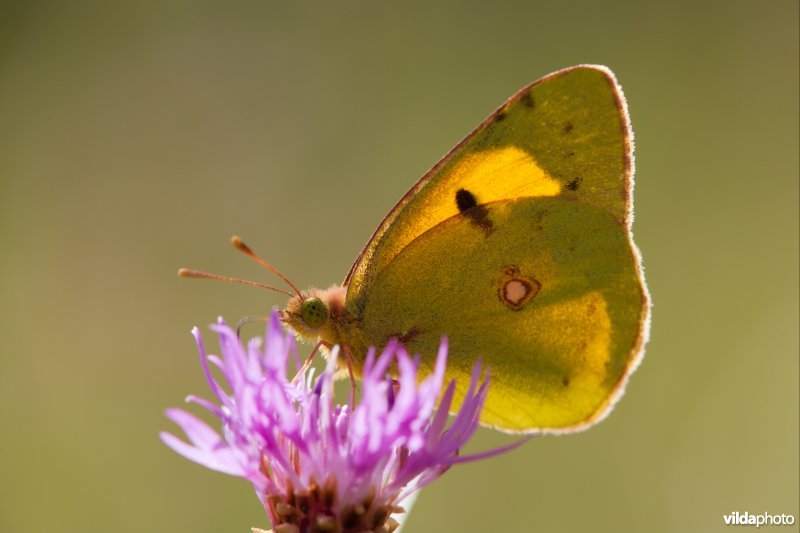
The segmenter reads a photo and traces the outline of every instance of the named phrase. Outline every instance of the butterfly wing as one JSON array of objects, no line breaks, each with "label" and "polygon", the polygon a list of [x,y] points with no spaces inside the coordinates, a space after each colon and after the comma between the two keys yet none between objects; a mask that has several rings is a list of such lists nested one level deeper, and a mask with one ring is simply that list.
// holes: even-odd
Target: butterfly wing
[{"label": "butterfly wing", "polygon": [[363,342],[380,346],[391,336],[403,335],[410,351],[431,354],[444,333],[451,339],[450,374],[464,384],[475,358],[481,355],[493,372],[493,385],[481,423],[508,430],[528,432],[569,430],[583,427],[605,413],[640,357],[645,335],[648,304],[637,253],[631,239],[631,137],[623,97],[611,73],[603,67],[581,66],[555,73],[522,89],[487,119],[419,181],[387,215],[355,263],[347,279],[347,308],[357,318]]},{"label": "butterfly wing", "polygon": [[567,193],[583,202],[604,208],[629,227],[632,198],[632,138],[623,95],[612,73],[603,66],[577,66],[551,74],[521,89],[486,119],[419,180],[403,197],[383,220],[353,265],[345,280],[355,303],[377,273],[412,240],[445,219],[458,213],[455,196],[459,189],[469,190],[479,203],[522,196],[556,196]]},{"label": "butterfly wing", "polygon": [[[411,353],[435,354],[442,334],[446,333],[450,344],[448,377],[466,385],[475,358],[482,357],[493,373],[490,393],[481,420],[486,425],[517,432],[575,429],[591,422],[603,414],[633,365],[631,354],[641,350],[640,313],[645,297],[638,279],[638,260],[615,219],[604,210],[559,197],[525,198],[492,202],[481,206],[492,225],[489,233],[470,216],[456,214],[409,243],[375,278],[361,315],[362,335],[376,341],[405,334],[404,342]],[[422,365],[428,371],[433,359],[423,358]]]}]

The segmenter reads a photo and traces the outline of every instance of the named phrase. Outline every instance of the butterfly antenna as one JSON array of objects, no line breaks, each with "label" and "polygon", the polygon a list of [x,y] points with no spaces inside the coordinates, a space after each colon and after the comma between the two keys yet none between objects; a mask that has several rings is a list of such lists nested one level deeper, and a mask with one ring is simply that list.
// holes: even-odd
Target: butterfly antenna
[{"label": "butterfly antenna", "polygon": [[213,274],[195,270],[184,268],[178,270],[178,275],[185,278],[208,279],[238,283],[264,288],[284,294],[290,297],[295,296],[288,291],[261,283],[248,280]]},{"label": "butterfly antenna", "polygon": [[284,275],[277,269],[259,257],[243,242],[241,238],[237,236],[233,236],[231,239],[231,243],[235,248],[251,258],[275,274],[290,286],[301,299],[303,298],[301,291]]}]

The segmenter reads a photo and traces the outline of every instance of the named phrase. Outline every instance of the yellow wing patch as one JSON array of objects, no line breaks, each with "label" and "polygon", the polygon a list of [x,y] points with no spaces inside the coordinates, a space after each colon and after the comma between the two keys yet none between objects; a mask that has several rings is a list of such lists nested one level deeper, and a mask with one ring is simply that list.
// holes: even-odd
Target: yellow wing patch
[{"label": "yellow wing patch", "polygon": [[[443,191],[444,197],[454,197],[457,189],[466,189],[476,194],[479,204],[487,203],[499,200],[528,196],[557,196],[561,191],[561,184],[548,175],[534,160],[531,155],[515,146],[510,146],[488,151],[468,154],[456,164],[444,179],[447,186]],[[435,223],[454,215],[458,212],[451,209]]]},{"label": "yellow wing patch", "polygon": [[381,265],[388,264],[402,249],[424,232],[443,221],[459,213],[455,195],[460,190],[469,191],[479,205],[509,198],[528,197],[546,197],[557,196],[561,191],[561,184],[548,175],[528,153],[515,146],[500,148],[467,154],[441,175],[441,186],[436,195],[428,195],[411,204],[396,223],[403,226],[403,230],[394,233],[394,238],[386,242],[380,253],[380,263],[373,266],[377,272],[383,269]]}]

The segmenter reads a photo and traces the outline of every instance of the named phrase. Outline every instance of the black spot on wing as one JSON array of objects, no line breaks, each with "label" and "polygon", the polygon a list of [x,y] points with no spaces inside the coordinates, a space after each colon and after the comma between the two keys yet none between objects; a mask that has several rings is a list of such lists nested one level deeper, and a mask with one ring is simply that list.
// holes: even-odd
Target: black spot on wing
[{"label": "black spot on wing", "polygon": [[398,336],[398,340],[404,345],[408,344],[413,338],[419,335],[423,331],[418,326],[414,326],[403,334]]},{"label": "black spot on wing", "polygon": [[417,326],[413,326],[404,333],[393,333],[388,336],[387,337],[385,342],[388,343],[390,339],[395,339],[405,346],[422,332],[421,328]]},{"label": "black spot on wing", "polygon": [[534,108],[535,105],[533,97],[530,92],[531,91],[527,91],[521,98],[520,101],[523,105],[529,108]]},{"label": "black spot on wing", "polygon": [[563,127],[562,129],[562,133],[567,134],[571,133],[574,128],[574,126],[571,122],[567,122]]},{"label": "black spot on wing", "polygon": [[458,189],[455,198],[457,207],[460,213],[468,217],[471,222],[481,228],[487,236],[493,231],[493,224],[488,215],[488,211],[486,207],[478,204],[477,198],[469,191],[465,189]]},{"label": "black spot on wing", "polygon": [[464,212],[466,210],[476,206],[477,204],[477,200],[473,194],[469,191],[465,189],[459,189],[456,193],[456,203],[458,208],[460,212]]},{"label": "black spot on wing", "polygon": [[571,191],[577,191],[579,188],[582,181],[582,176],[581,178],[580,176],[575,178],[567,183],[567,189]]}]

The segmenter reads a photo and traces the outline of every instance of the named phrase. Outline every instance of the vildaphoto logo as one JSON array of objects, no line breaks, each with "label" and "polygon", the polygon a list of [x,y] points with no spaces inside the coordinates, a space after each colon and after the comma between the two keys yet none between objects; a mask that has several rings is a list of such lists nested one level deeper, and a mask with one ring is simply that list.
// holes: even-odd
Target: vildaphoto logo
[{"label": "vildaphoto logo", "polygon": [[761,514],[751,514],[748,512],[741,513],[736,511],[727,515],[723,515],[724,523],[727,525],[752,526],[757,527],[770,525],[793,525],[795,522],[795,516],[786,514],[772,515],[765,512]]}]

